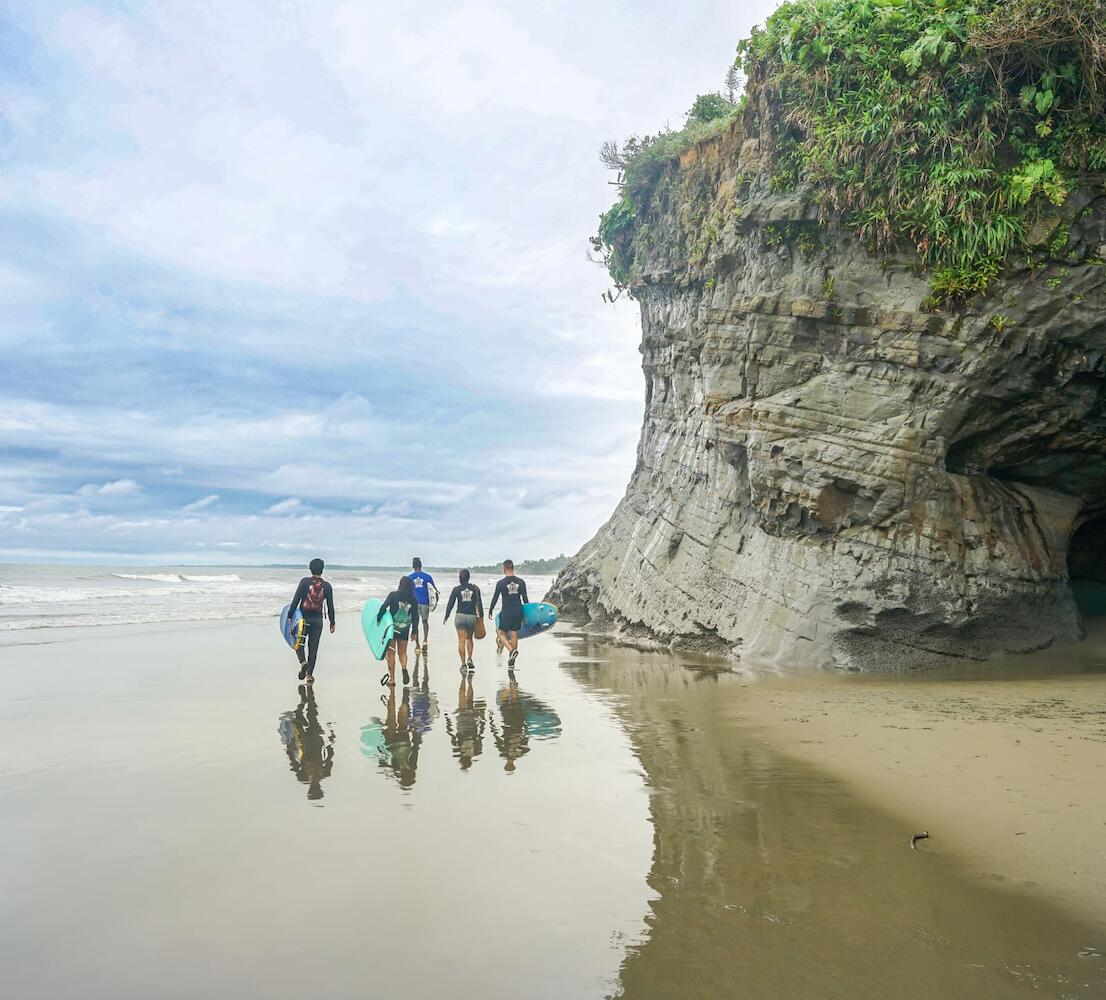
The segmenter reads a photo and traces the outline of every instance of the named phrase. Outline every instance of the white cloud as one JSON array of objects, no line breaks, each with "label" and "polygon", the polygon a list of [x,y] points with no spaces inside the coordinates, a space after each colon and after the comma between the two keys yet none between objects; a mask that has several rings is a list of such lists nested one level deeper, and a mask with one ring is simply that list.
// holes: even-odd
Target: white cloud
[{"label": "white cloud", "polygon": [[114,498],[131,497],[136,496],[142,492],[142,488],[134,479],[119,479],[98,485],[90,483],[81,486],[77,491],[78,495],[85,496],[97,496]]},{"label": "white cloud", "polygon": [[216,503],[220,498],[218,494],[210,494],[180,508],[182,513],[194,513],[205,509]]},{"label": "white cloud", "polygon": [[281,515],[297,513],[304,508],[301,499],[289,497],[274,504],[267,508],[264,513],[274,515]]}]

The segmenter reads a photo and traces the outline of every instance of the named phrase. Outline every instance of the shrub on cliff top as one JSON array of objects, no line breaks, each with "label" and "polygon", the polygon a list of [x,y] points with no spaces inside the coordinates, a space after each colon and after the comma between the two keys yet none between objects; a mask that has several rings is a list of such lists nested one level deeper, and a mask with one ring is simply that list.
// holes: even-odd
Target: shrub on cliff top
[{"label": "shrub on cliff top", "polygon": [[[1025,247],[1027,229],[1044,206],[1063,204],[1074,173],[1106,168],[1106,0],[798,0],[785,4],[739,46],[739,63],[748,76],[745,130],[759,136],[773,159],[776,188],[807,181],[826,212],[838,213],[874,249],[909,244],[931,270],[935,303],[961,300],[984,290],[1011,252]],[[645,201],[646,188],[623,186],[631,217]],[[626,209],[622,210],[623,227],[610,233],[627,254]]]},{"label": "shrub on cliff top", "polygon": [[[685,117],[685,127],[679,130],[666,129],[655,135],[630,135],[621,146],[613,142],[604,143],[600,151],[600,158],[605,165],[618,172],[621,194],[619,201],[601,217],[598,234],[590,240],[593,247],[618,283],[622,286],[630,281],[630,262],[615,247],[622,245],[633,233],[638,211],[671,161],[696,143],[720,132],[740,115],[741,105],[734,98],[730,95],[715,93],[699,95]],[[728,74],[727,83],[732,82],[733,74]]]}]

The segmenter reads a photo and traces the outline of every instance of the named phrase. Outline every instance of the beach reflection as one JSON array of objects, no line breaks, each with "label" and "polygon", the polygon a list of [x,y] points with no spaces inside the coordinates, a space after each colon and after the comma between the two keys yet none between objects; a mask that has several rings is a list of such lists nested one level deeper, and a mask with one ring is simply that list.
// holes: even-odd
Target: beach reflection
[{"label": "beach reflection", "polygon": [[391,775],[402,788],[410,788],[416,780],[422,732],[412,728],[412,697],[410,689],[404,689],[397,705],[396,689],[390,689],[387,695],[382,695],[381,699],[386,709],[385,719],[375,718],[361,730],[361,750],[363,755],[377,761],[383,771]]},{"label": "beach reflection", "polygon": [[461,675],[457,696],[457,711],[451,716],[446,716],[445,722],[455,756],[462,770],[468,770],[483,752],[483,743],[486,726],[487,708],[484,698],[475,698],[471,675]]},{"label": "beach reflection", "polygon": [[314,801],[324,798],[322,781],[331,775],[333,768],[335,733],[332,725],[328,722],[325,727],[319,723],[319,712],[312,685],[299,685],[299,703],[295,708],[280,715],[278,723],[278,732],[284,745],[291,769],[301,783],[307,785],[307,799]]},{"label": "beach reflection", "polygon": [[516,769],[516,762],[530,751],[530,740],[554,740],[561,734],[561,720],[554,710],[537,698],[520,690],[515,676],[511,673],[507,684],[501,686],[497,694],[500,719],[498,725],[493,715],[489,715],[489,723],[492,729],[494,741],[501,757],[505,760],[504,770],[512,774]]},{"label": "beach reflection", "polygon": [[[455,709],[443,716],[450,754],[463,771],[468,771],[484,753],[488,729],[507,773],[515,773],[519,760],[532,751],[534,741],[553,740],[561,735],[562,723],[558,713],[544,701],[520,689],[514,674],[505,682],[501,682],[495,696],[497,711],[489,709],[487,700],[476,693],[472,675],[462,675],[458,682]],[[431,688],[428,664],[416,662],[410,689],[404,689],[398,694],[394,690],[380,697],[385,709],[384,717],[376,717],[361,729],[361,752],[365,757],[375,761],[406,790],[414,785],[421,758],[425,767],[425,740],[430,736],[441,713],[438,696]]]}]

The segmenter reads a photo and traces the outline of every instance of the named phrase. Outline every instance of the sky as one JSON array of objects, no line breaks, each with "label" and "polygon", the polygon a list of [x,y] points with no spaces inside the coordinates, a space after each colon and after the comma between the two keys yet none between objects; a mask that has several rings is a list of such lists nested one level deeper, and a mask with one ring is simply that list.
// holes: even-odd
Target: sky
[{"label": "sky", "polygon": [[585,255],[599,215],[617,195],[596,154],[603,140],[680,125],[696,94],[719,89],[739,39],[770,12],[773,3],[576,2],[405,4],[279,0],[62,3],[0,0],[0,346],[6,365],[0,400],[0,561],[135,563],[295,563],[319,554],[333,563],[387,565],[419,554],[431,565],[574,553],[608,518],[632,472],[644,398],[636,304],[602,302],[610,278]]}]

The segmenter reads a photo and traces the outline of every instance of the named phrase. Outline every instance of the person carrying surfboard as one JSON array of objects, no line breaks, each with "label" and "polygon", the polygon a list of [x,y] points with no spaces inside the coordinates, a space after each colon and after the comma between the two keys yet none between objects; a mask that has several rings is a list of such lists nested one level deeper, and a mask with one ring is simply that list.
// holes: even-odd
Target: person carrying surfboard
[{"label": "person carrying surfboard", "polygon": [[335,632],[336,624],[332,585],[321,577],[325,564],[321,558],[314,558],[309,564],[310,575],[301,579],[287,613],[290,621],[298,607],[301,611],[307,635],[306,658],[302,646],[296,650],[300,665],[298,678],[312,684],[320,640],[322,636],[324,623],[324,605],[330,624],[330,633]]},{"label": "person carrying surfboard", "polygon": [[459,572],[459,585],[452,589],[443,621],[447,622],[456,604],[457,611],[455,623],[462,672],[474,672],[474,664],[472,659],[474,632],[483,615],[482,597],[478,586],[470,582],[470,571],[462,568]]},{"label": "person carrying surfboard", "polygon": [[388,680],[381,683],[394,688],[395,684],[395,664],[397,652],[401,668],[404,686],[409,686],[410,680],[407,665],[407,647],[412,628],[417,626],[417,602],[413,582],[407,575],[400,579],[396,590],[388,594],[377,613],[377,622],[381,621],[385,612],[390,612],[394,625],[394,632],[386,652],[388,671]]},{"label": "person carrying surfboard", "polygon": [[[431,576],[423,571],[421,558],[416,557],[412,559],[413,572],[408,575],[412,582],[418,606],[417,610],[418,616],[413,624],[416,655],[423,650],[428,650],[429,615],[432,602],[435,607],[439,597],[439,593]],[[423,642],[420,649],[418,638],[418,627],[420,620],[423,627]],[[433,590],[433,603],[430,595]]]},{"label": "person carrying surfboard", "polygon": [[500,648],[507,647],[510,651],[508,661],[509,668],[513,669],[518,658],[518,631],[522,624],[522,605],[528,602],[527,591],[525,581],[515,575],[513,561],[508,559],[503,562],[504,577],[497,583],[489,611],[489,618],[494,619],[495,604],[502,598],[501,612],[497,632],[497,640]]}]

